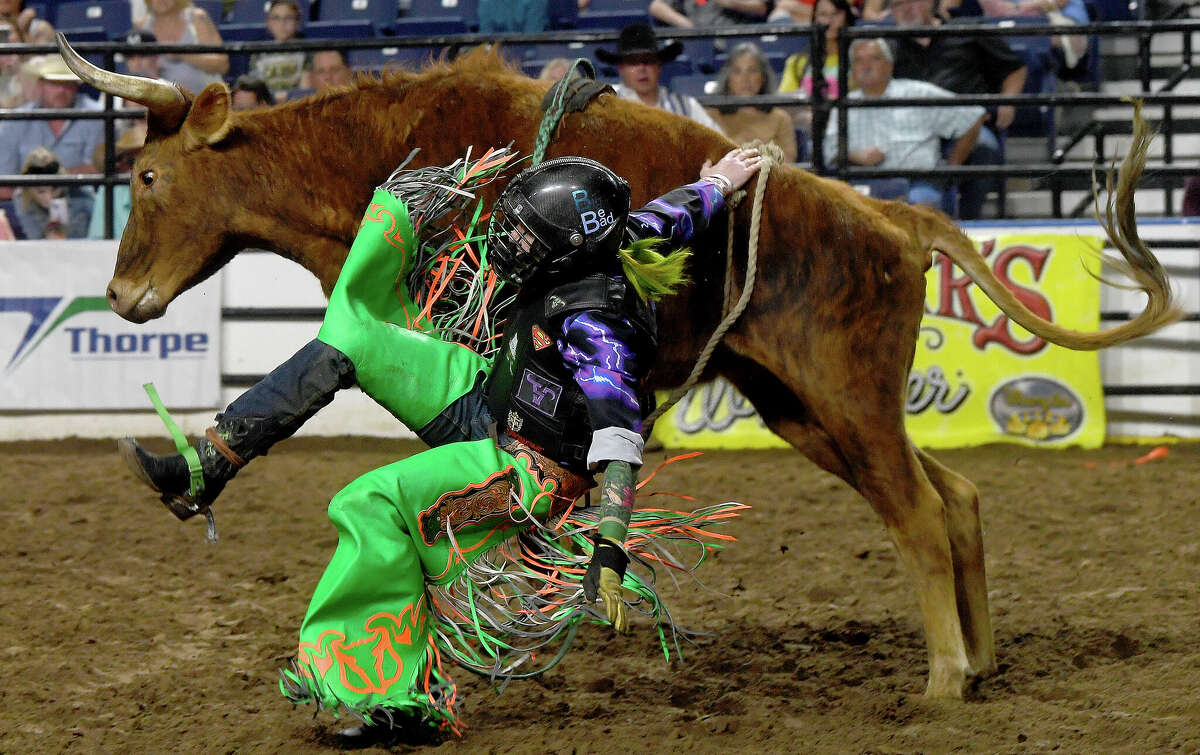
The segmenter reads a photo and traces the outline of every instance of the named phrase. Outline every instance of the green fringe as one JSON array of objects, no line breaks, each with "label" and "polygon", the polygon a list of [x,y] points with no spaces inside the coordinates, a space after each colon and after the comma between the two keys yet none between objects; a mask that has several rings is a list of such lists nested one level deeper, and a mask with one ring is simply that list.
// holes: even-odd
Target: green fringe
[{"label": "green fringe", "polygon": [[657,250],[666,240],[658,236],[634,241],[631,245],[619,251],[625,275],[640,297],[646,301],[656,301],[665,296],[673,294],[678,287],[689,282],[684,270],[691,253],[688,249],[677,249],[664,256]]}]

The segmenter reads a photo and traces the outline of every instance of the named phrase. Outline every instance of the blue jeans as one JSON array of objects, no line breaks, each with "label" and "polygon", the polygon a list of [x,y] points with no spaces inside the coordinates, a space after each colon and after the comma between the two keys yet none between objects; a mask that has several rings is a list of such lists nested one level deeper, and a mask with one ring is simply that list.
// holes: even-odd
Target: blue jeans
[{"label": "blue jeans", "polygon": [[[356,384],[354,367],[347,355],[315,338],[231,403],[216,420],[239,421],[248,431],[243,448],[246,458],[265,454],[274,443],[292,436],[306,421],[331,402],[338,391]],[[481,375],[470,392],[457,399],[425,426],[415,430],[419,438],[432,447],[455,442],[481,440],[491,435],[492,418],[486,404],[485,377]]]},{"label": "blue jeans", "polygon": [[942,209],[945,190],[931,182],[923,180],[910,180],[906,200],[910,204],[926,205],[938,209]]},{"label": "blue jeans", "polygon": [[[989,192],[997,188],[997,179],[990,177],[970,179],[964,178],[958,181],[959,199],[959,208],[958,217],[965,220],[975,220],[981,217],[983,204]],[[966,160],[965,165],[1002,165],[1004,161],[998,137],[991,128],[985,126],[981,128],[977,144]]]}]

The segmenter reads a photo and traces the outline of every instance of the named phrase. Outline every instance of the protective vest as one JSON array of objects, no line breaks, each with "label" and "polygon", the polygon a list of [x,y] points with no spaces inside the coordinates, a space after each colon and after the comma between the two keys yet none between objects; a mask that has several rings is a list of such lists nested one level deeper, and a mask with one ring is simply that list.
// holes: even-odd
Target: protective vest
[{"label": "protective vest", "polygon": [[[567,316],[586,310],[598,310],[625,318],[634,328],[637,342],[627,344],[637,356],[638,370],[644,374],[652,363],[656,348],[656,326],[652,310],[621,277],[596,274],[519,299],[505,329],[505,338],[488,383],[488,406],[499,430],[523,441],[569,469],[586,473],[586,459],[592,433],[586,398],[563,359],[555,341]],[[644,418],[653,408],[653,394],[638,396]]]}]

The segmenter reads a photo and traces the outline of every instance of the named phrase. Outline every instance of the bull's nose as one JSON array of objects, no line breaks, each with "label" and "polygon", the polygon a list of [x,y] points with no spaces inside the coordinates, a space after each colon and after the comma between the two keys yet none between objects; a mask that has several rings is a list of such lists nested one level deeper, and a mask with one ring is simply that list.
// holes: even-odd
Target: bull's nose
[{"label": "bull's nose", "polygon": [[143,322],[157,315],[153,313],[148,314],[140,311],[138,305],[149,289],[148,284],[137,285],[127,280],[120,278],[113,278],[108,285],[106,292],[106,297],[112,311],[124,319],[134,322]]}]

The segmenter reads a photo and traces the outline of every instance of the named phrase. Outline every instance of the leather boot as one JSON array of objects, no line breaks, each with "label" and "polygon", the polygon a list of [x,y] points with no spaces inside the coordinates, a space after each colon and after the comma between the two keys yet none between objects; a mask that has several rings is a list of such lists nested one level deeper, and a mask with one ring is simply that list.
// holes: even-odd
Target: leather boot
[{"label": "leather boot", "polygon": [[190,477],[187,461],[182,454],[155,454],[148,451],[132,438],[124,438],[118,442],[118,449],[128,468],[142,481],[161,495],[161,501],[181,520],[185,520],[203,511],[212,504],[228,482],[248,460],[260,454],[253,441],[260,433],[255,432],[256,420],[218,418],[217,424],[206,431],[206,436],[193,442],[201,464],[202,484],[194,495],[189,495]]}]

